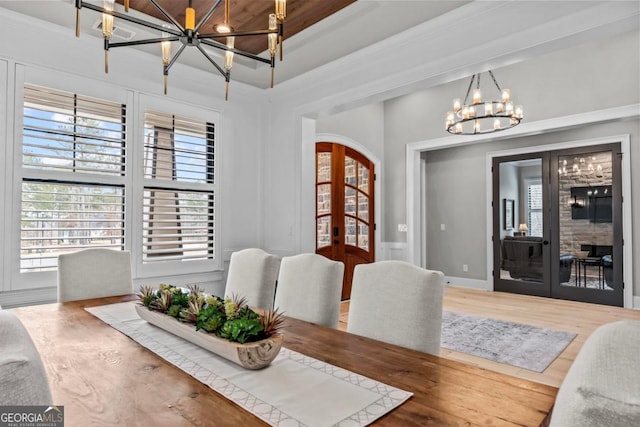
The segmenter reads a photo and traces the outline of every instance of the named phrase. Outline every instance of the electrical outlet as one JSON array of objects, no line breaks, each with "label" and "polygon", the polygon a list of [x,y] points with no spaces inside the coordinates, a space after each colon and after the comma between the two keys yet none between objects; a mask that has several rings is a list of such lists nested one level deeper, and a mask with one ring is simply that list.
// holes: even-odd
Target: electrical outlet
[{"label": "electrical outlet", "polygon": [[445,231],[445,224],[440,224],[440,227],[441,231]]},{"label": "electrical outlet", "polygon": [[462,268],[463,270],[463,272],[468,272],[468,266],[467,264],[463,264]]},{"label": "electrical outlet", "polygon": [[398,224],[398,232],[406,232],[408,231],[408,227],[407,224]]}]

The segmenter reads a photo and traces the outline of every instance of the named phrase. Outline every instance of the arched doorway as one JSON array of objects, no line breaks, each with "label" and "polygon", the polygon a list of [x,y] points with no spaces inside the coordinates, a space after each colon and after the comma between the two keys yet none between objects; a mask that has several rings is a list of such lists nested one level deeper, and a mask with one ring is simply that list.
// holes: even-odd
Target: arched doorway
[{"label": "arched doorway", "polygon": [[349,299],[354,267],[359,264],[373,262],[375,258],[374,188],[375,172],[373,162],[358,151],[340,144],[329,142],[317,142],[316,147],[316,253],[345,264],[345,274],[341,299]]}]

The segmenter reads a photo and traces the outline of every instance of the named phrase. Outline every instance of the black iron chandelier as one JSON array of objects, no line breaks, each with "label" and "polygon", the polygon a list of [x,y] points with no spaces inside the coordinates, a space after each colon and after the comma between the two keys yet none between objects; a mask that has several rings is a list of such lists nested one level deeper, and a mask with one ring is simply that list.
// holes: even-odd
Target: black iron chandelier
[{"label": "black iron chandelier", "polygon": [[[480,73],[472,75],[463,103],[459,98],[453,101],[453,110],[447,113],[445,126],[448,133],[468,135],[489,133],[510,128],[518,125],[523,118],[523,108],[520,104],[514,107],[509,89],[501,89],[496,80],[490,69],[489,73],[500,96],[500,100],[483,101],[480,86]],[[473,90],[471,103],[467,102],[475,80],[477,87]]]},{"label": "black iron chandelier", "polygon": [[[183,26],[162,7],[157,0],[148,0],[173,25],[160,25],[114,10],[115,0],[103,0],[103,7],[81,0],[75,0],[76,12],[76,37],[80,36],[80,12],[82,7],[102,13],[102,30],[104,38],[105,62],[105,73],[108,73],[108,53],[110,48],[161,43],[164,83],[164,91],[166,95],[169,70],[187,46],[197,48],[225,79],[225,100],[228,99],[229,84],[234,54],[270,65],[271,71],[270,88],[274,83],[275,54],[279,50],[280,61],[282,58],[282,47],[284,22],[286,15],[286,0],[275,0],[275,12],[268,15],[268,30],[234,31],[229,22],[229,0],[224,0],[224,23],[216,25],[212,33],[201,32],[203,25],[220,5],[223,0],[216,0],[212,7],[206,12],[198,23],[195,22],[195,11],[192,7],[192,0],[188,0],[188,5],[185,12],[185,22]],[[162,37],[132,41],[112,43],[110,40],[114,29],[114,17],[142,26],[159,31]],[[260,36],[267,35],[267,44],[270,58],[264,58],[254,54],[234,47],[235,37]],[[224,65],[218,65],[202,46],[202,44],[225,52]],[[171,53],[171,42],[180,42],[181,46],[172,57]],[[129,12],[129,0],[124,0],[124,11]]]}]

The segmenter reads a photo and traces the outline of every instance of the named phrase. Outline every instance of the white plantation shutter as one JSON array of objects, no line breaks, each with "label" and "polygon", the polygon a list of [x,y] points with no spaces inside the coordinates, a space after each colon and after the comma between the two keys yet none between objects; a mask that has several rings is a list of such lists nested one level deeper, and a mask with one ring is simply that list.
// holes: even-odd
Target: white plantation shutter
[{"label": "white plantation shutter", "polygon": [[215,259],[214,158],[214,124],[196,121],[181,117],[155,112],[145,112],[144,176],[145,180],[143,200],[143,263]]},{"label": "white plantation shutter", "polygon": [[125,105],[31,85],[24,85],[22,152],[22,180],[20,246],[20,272],[40,271],[56,269],[58,254],[91,247],[123,249],[125,241],[125,191],[124,186],[126,143]]},{"label": "white plantation shutter", "polygon": [[543,234],[543,190],[541,182],[532,182],[527,184],[527,205],[528,219],[527,217],[528,225],[529,235],[541,237]]},{"label": "white plantation shutter", "polygon": [[125,106],[120,104],[86,97],[75,94],[27,85],[24,89],[23,133],[23,166],[29,168],[100,174],[124,175],[125,149]]}]

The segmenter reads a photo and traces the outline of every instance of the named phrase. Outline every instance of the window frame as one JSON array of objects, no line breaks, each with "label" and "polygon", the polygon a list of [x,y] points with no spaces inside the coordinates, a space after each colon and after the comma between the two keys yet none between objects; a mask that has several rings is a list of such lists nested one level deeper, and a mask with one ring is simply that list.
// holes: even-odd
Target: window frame
[{"label": "window frame", "polygon": [[[23,145],[24,95],[24,85],[29,84],[126,105],[125,120],[127,124],[125,131],[125,140],[128,147],[133,133],[132,118],[133,92],[119,87],[106,84],[97,85],[91,79],[59,73],[53,73],[16,63],[13,91],[14,111],[13,140],[11,158],[13,158],[11,176],[13,181],[9,184],[12,191],[11,230],[9,234],[11,239],[9,256],[5,257],[7,270],[11,276],[12,289],[19,290],[43,288],[55,286],[57,279],[57,270],[20,272],[21,225],[22,207],[21,199],[23,179],[69,181],[69,174],[63,171],[31,169],[22,167]],[[131,227],[131,192],[126,190],[130,185],[131,172],[121,176],[75,172],[73,181],[78,183],[87,182],[125,188],[124,213],[124,231],[125,235],[124,250],[130,250],[130,240],[126,236]],[[124,163],[129,166],[133,157],[132,150],[126,149]]]},{"label": "window frame", "polygon": [[[202,106],[187,103],[164,97],[155,96],[114,85],[77,75],[16,64],[7,75],[14,80],[8,87],[7,98],[12,101],[13,121],[7,123],[7,144],[5,150],[7,160],[5,196],[11,198],[4,211],[6,218],[5,238],[9,243],[5,246],[4,267],[5,291],[30,291],[38,294],[42,289],[55,287],[57,280],[57,270],[20,273],[20,238],[22,170],[22,148],[24,84],[31,84],[119,103],[126,104],[126,139],[128,148],[125,155],[127,171],[124,177],[106,176],[101,179],[108,184],[123,185],[125,189],[125,249],[130,251],[134,283],[147,283],[146,279],[157,278],[177,284],[198,283],[219,280],[223,265],[221,222],[220,164],[216,164],[214,170],[214,195],[216,203],[214,230],[215,236],[215,258],[210,260],[195,260],[183,263],[177,262],[168,262],[164,265],[142,266],[142,224],[143,162],[144,112],[146,107],[151,110],[214,123],[215,159],[221,159],[220,128],[220,113]],[[33,174],[45,178],[50,177],[47,171],[32,170]],[[95,178],[90,173],[89,182]]]},{"label": "window frame", "polygon": [[[0,196],[1,200],[6,201],[11,195],[10,187],[13,170],[13,162],[8,161],[12,158],[12,149],[14,144],[11,141],[12,130],[14,121],[8,120],[8,112],[11,108],[9,104],[9,93],[11,89],[9,82],[9,64],[7,60],[0,59],[0,98],[6,102],[0,102],[0,129],[6,130],[3,136],[6,142],[4,149],[5,158],[4,163],[3,179],[5,184],[0,184]],[[10,268],[11,252],[7,253],[7,245],[3,243],[0,247],[0,279],[2,282],[0,285],[0,292],[8,291],[10,288],[9,283],[11,283],[10,272]],[[11,233],[5,225],[10,214],[8,203],[0,211],[0,224],[2,224],[0,231],[0,241],[5,242],[10,240]]]},{"label": "window frame", "polygon": [[[177,275],[214,272],[222,269],[222,261],[220,229],[220,194],[219,169],[220,150],[219,137],[219,113],[214,111],[150,95],[140,94],[139,101],[136,111],[136,145],[135,149],[137,156],[132,172],[134,184],[132,191],[134,195],[134,205],[135,216],[132,220],[135,233],[132,233],[132,254],[137,261],[138,277],[147,278],[170,275]],[[213,124],[214,156],[213,184],[199,183],[186,183],[178,181],[163,181],[161,187],[172,190],[186,190],[195,189],[201,191],[213,191],[214,203],[214,258],[203,260],[173,261],[156,262],[145,264],[143,260],[143,197],[145,188],[152,187],[157,187],[158,180],[144,178],[144,132],[145,114],[148,110],[169,115],[174,115]]]}]

